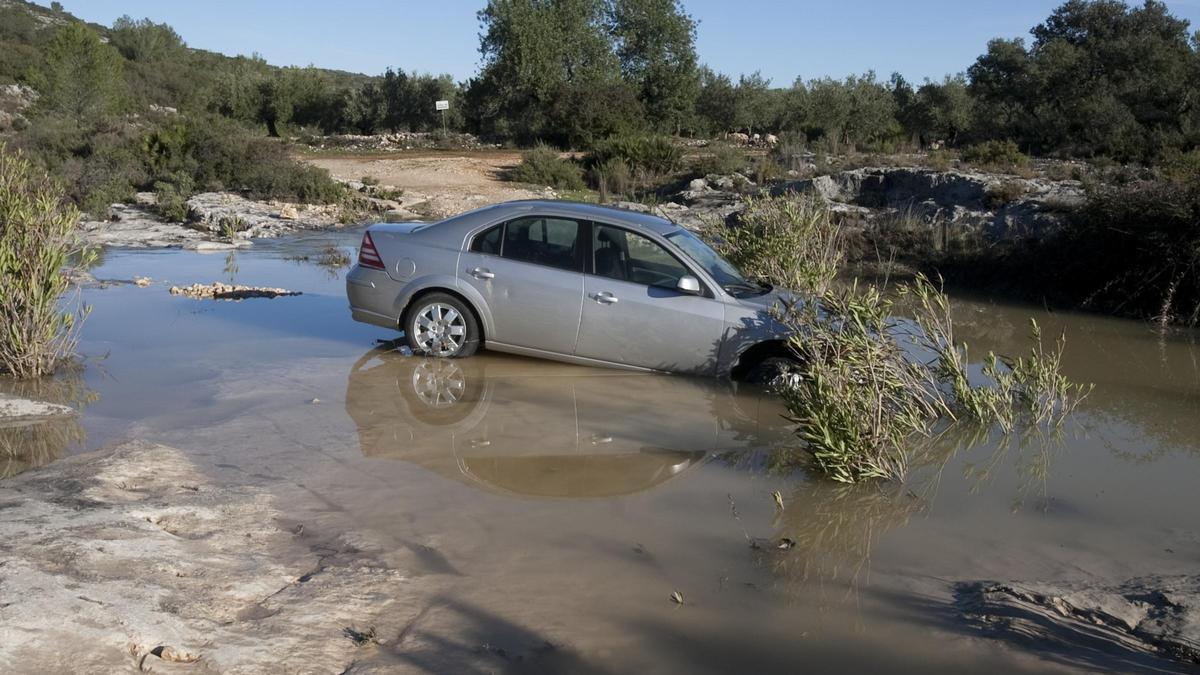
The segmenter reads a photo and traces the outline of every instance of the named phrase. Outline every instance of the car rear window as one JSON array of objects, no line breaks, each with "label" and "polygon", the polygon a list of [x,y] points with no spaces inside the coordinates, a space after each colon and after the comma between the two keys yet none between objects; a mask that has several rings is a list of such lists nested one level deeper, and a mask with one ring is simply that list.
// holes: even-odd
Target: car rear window
[{"label": "car rear window", "polygon": [[579,271],[581,267],[578,252],[580,223],[576,220],[548,217],[527,217],[507,222],[504,228],[502,249],[500,254],[505,258],[563,269]]},{"label": "car rear window", "polygon": [[500,224],[492,227],[476,235],[472,242],[470,251],[481,253],[495,255],[500,255],[501,251],[501,244],[504,225]]}]

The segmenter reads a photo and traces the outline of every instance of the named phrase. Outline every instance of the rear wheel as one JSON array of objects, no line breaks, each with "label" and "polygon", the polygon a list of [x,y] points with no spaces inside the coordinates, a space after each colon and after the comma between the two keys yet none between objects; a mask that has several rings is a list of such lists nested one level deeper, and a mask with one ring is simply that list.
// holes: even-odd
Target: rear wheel
[{"label": "rear wheel", "polygon": [[473,313],[459,298],[443,293],[431,293],[418,299],[407,314],[404,328],[408,344],[415,353],[444,358],[459,358],[473,355],[479,347],[479,329]]}]

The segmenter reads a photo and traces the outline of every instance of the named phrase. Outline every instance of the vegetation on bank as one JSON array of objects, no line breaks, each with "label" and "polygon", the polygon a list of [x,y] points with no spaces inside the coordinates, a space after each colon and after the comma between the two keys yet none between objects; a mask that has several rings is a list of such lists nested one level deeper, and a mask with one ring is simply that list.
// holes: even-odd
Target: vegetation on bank
[{"label": "vegetation on bank", "polygon": [[1036,322],[1031,321],[1030,352],[1016,357],[987,354],[980,364],[981,377],[973,377],[968,347],[956,338],[948,299],[940,287],[922,275],[892,291],[874,285],[834,284],[846,257],[840,229],[824,204],[811,195],[753,199],[736,227],[713,226],[708,233],[712,242],[751,273],[799,292],[798,298],[777,309],[778,317],[790,330],[789,346],[797,363],[773,382],[789,410],[812,467],[836,481],[853,482],[876,478],[903,480],[917,439],[942,433],[952,424],[973,424],[1010,433],[1021,426],[1060,426],[1089,389],[1069,382],[1060,372],[1064,337],[1047,346]]},{"label": "vegetation on bank", "polygon": [[0,143],[0,372],[20,379],[37,377],[52,372],[74,353],[79,328],[87,309],[63,309],[58,302],[69,287],[68,272],[87,263],[87,254],[81,250],[76,233],[79,212],[64,196],[61,188],[20,153],[10,151]]}]

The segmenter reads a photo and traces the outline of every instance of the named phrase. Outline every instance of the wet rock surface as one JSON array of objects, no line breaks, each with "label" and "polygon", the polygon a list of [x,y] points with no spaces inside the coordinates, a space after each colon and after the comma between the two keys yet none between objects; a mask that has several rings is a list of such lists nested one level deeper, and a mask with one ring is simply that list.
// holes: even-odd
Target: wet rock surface
[{"label": "wet rock surface", "polygon": [[256,201],[228,192],[198,193],[186,201],[190,216],[186,222],[169,222],[154,210],[155,198],[154,193],[139,193],[134,204],[115,204],[110,207],[105,220],[85,220],[80,223],[85,241],[90,244],[136,248],[162,248],[177,247],[201,251],[224,250],[247,247],[253,238],[274,238],[304,230],[320,230],[338,227],[340,211],[337,205],[314,205]]},{"label": "wet rock surface", "polygon": [[4,672],[112,672],[119,670],[169,672],[186,667],[187,672],[343,672],[361,656],[361,647],[346,636],[345,630],[373,630],[386,637],[398,634],[417,609],[404,574],[381,563],[348,523],[305,523],[282,517],[269,493],[252,486],[217,487],[180,450],[137,441],[65,460],[0,484],[0,523],[5,533],[0,543],[0,666]]},{"label": "wet rock surface", "polygon": [[1143,667],[1143,657],[1160,657],[1182,663],[1200,664],[1200,576],[1149,576],[1136,578],[1111,586],[1101,584],[1037,582],[970,582],[957,584],[955,591],[957,604],[964,618],[978,629],[994,636],[1069,654],[1075,662],[1088,655],[1116,670]]},{"label": "wet rock surface", "polygon": [[169,289],[170,295],[181,295],[196,299],[235,300],[240,300],[254,298],[269,298],[295,296],[301,295],[301,292],[280,288],[247,286],[215,282],[210,284],[193,284],[189,286],[174,286]]},{"label": "wet rock surface", "polygon": [[73,415],[75,410],[66,406],[20,398],[0,393],[0,425],[8,425],[20,423],[43,421]]}]

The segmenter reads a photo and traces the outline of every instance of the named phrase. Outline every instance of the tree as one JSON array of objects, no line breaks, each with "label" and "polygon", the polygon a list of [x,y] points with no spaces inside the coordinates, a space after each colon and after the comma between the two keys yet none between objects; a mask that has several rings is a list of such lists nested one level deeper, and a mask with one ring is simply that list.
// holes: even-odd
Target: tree
[{"label": "tree", "polygon": [[96,33],[80,22],[72,22],[60,27],[45,48],[45,65],[33,76],[33,86],[41,92],[40,104],[47,109],[68,114],[80,120],[100,118],[120,112],[126,105],[127,89],[123,76],[123,63],[120,53],[113,47],[102,43]]},{"label": "tree", "polygon": [[110,44],[117,48],[124,57],[132,61],[148,62],[152,63],[181,57],[186,46],[175,30],[166,24],[155,24],[148,18],[135,21],[126,15],[117,19],[109,33]]},{"label": "tree", "polygon": [[896,117],[906,132],[915,135],[921,142],[944,141],[955,144],[962,133],[968,130],[973,122],[973,102],[968,92],[965,77],[961,75],[947,76],[940,84],[929,80],[913,93],[910,87],[907,94],[901,93],[893,86],[893,97],[897,107]]},{"label": "tree", "polygon": [[716,73],[706,66],[699,70],[699,88],[695,105],[696,114],[704,132],[712,134],[731,131],[738,125],[738,96],[732,81],[727,75]]},{"label": "tree", "polygon": [[570,141],[562,131],[567,120],[550,118],[548,111],[561,108],[555,101],[576,91],[610,86],[620,80],[620,67],[607,32],[604,0],[491,0],[478,14],[481,26],[480,49],[484,62],[483,69],[471,86],[478,89],[468,98],[472,126],[482,133],[512,137],[527,142],[541,137],[565,143]]},{"label": "tree", "polygon": [[259,100],[258,121],[266,125],[269,135],[276,138],[280,135],[278,130],[279,126],[288,123],[292,117],[294,101],[292,95],[293,93],[281,76],[277,75],[260,81],[258,86]]},{"label": "tree", "polygon": [[407,73],[401,69],[394,71],[389,67],[385,72],[380,87],[384,109],[382,120],[382,125],[394,132],[400,130],[401,126],[410,126],[414,111],[415,98],[412,84]]},{"label": "tree", "polygon": [[741,75],[735,91],[736,109],[736,128],[745,128],[749,134],[753,134],[756,127],[760,128],[773,117],[772,102],[770,87],[770,80],[762,77],[761,72],[757,71],[749,75]]},{"label": "tree", "polygon": [[659,129],[679,132],[693,108],[699,85],[696,54],[694,46],[696,22],[685,12],[679,0],[610,0],[609,11],[610,28],[623,77],[636,91],[651,125]]},{"label": "tree", "polygon": [[969,70],[971,95],[977,100],[980,125],[989,135],[1010,137],[1035,151],[1086,155],[1105,154],[1121,159],[1154,159],[1167,148],[1196,143],[1194,95],[1198,85],[1196,44],[1188,32],[1188,23],[1171,15],[1163,2],[1152,0],[1133,8],[1118,0],[1068,0],[1031,31],[1034,39],[1028,49],[1022,40],[995,40]]}]

